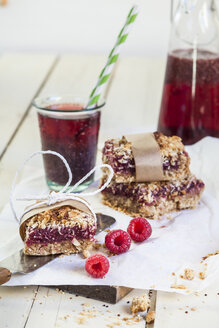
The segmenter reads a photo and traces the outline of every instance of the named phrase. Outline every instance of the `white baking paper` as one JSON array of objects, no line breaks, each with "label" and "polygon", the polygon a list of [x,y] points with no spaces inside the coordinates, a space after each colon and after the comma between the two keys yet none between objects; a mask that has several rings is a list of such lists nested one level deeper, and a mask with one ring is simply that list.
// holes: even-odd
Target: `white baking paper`
[{"label": "white baking paper", "polygon": [[[203,290],[215,280],[219,273],[219,255],[211,256],[201,263],[203,257],[219,250],[219,200],[219,151],[219,139],[207,137],[196,144],[187,148],[191,157],[191,167],[194,173],[206,183],[206,190],[202,196],[201,203],[195,210],[187,210],[171,214],[172,219],[165,217],[158,221],[150,221],[153,231],[152,236],[146,241],[142,243],[132,243],[131,249],[127,253],[115,256],[109,258],[110,264],[110,270],[104,279],[95,279],[89,276],[84,269],[85,261],[81,255],[72,255],[58,258],[32,273],[24,275],[20,274],[13,275],[7,286],[25,285],[114,285],[145,289],[154,289],[173,292],[188,293]],[[0,215],[0,260],[20,249],[23,245],[18,232],[18,224],[14,220],[8,204]],[[28,176],[33,175],[22,182],[17,189],[17,194],[39,194],[47,191],[43,176],[43,171],[37,172],[29,167]],[[96,211],[111,215],[116,218],[116,223],[112,228],[120,228],[126,230],[131,217],[113,210],[101,204],[101,195],[87,198]],[[180,278],[186,267],[195,270],[196,274],[195,278],[190,281]],[[103,243],[106,232],[98,234],[96,239]],[[206,276],[205,280],[199,279],[199,272],[204,272]],[[170,286],[182,285],[187,289],[175,289]],[[92,188],[98,187],[96,182]],[[23,205],[19,204],[20,210]]]}]

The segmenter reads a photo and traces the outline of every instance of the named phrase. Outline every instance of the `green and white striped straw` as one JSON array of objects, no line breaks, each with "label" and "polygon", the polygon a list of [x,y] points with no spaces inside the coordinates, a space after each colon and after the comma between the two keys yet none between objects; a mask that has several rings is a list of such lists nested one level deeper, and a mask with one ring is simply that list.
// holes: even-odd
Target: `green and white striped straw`
[{"label": "green and white striped straw", "polygon": [[115,45],[111,51],[108,57],[106,65],[105,65],[100,74],[97,83],[95,87],[92,91],[87,105],[86,108],[93,109],[91,108],[97,107],[96,106],[106,84],[109,79],[110,75],[119,55],[121,46],[126,40],[132,26],[132,24],[135,20],[137,16],[138,12],[137,11],[137,6],[133,6],[128,15],[126,21],[117,38]]}]

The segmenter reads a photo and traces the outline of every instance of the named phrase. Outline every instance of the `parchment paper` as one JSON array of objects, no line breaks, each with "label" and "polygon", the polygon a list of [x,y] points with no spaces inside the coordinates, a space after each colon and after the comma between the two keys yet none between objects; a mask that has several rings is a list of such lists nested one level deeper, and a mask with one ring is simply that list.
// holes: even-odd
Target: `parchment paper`
[{"label": "parchment paper", "polygon": [[136,172],[136,182],[160,181],[164,180],[163,167],[160,150],[159,146],[155,138],[153,133],[140,133],[142,134],[125,135],[127,140],[132,143],[132,150],[135,162]]},{"label": "parchment paper", "polygon": [[[206,184],[206,190],[203,195],[200,205],[194,210],[187,210],[171,214],[172,220],[165,217],[158,221],[150,221],[153,229],[152,235],[149,240],[139,244],[133,242],[129,252],[116,256],[110,257],[110,270],[104,279],[95,279],[89,276],[84,269],[85,261],[80,255],[74,255],[58,258],[36,271],[27,275],[15,275],[7,284],[8,286],[23,285],[64,285],[68,284],[108,285],[117,285],[145,289],[153,288],[159,290],[184,293],[189,293],[203,289],[213,282],[219,273],[219,255],[210,256],[204,262],[201,258],[210,253],[215,253],[219,248],[219,202],[212,195],[219,197],[219,171],[218,160],[219,140],[208,137],[196,144],[187,148],[191,156],[192,168],[199,178],[203,179]],[[7,204],[0,217],[0,260],[22,247],[22,243],[18,231],[18,225],[13,218],[9,207]],[[99,195],[88,199],[96,211],[114,216],[117,221],[113,228],[126,229],[130,220],[128,216],[113,210],[101,204]],[[42,193],[46,189],[44,179],[40,172],[36,177],[36,171],[30,168],[29,173],[31,172],[35,175],[18,186],[18,194],[21,190],[34,194],[38,191]],[[190,281],[180,278],[186,268],[194,269],[196,273],[195,279]],[[102,232],[96,238],[103,243],[106,232]],[[207,277],[203,280],[199,279],[199,272],[204,272]],[[187,289],[175,289],[170,286],[182,285]]]}]

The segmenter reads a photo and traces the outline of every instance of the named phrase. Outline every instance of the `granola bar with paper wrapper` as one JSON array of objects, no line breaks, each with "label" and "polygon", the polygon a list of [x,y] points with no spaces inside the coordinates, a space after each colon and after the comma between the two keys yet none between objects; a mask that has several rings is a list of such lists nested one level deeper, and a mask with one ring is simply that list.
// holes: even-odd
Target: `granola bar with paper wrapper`
[{"label": "granola bar with paper wrapper", "polygon": [[24,253],[30,255],[66,254],[82,252],[92,246],[96,229],[96,219],[92,212],[87,208],[85,204],[74,200],[66,200],[55,205],[53,205],[40,207],[26,213],[22,219],[22,222],[20,228],[20,233],[24,243]]},{"label": "granola bar with paper wrapper", "polygon": [[[90,172],[67,191],[65,190],[70,186],[72,179],[72,175],[70,167],[64,157],[60,154],[50,150],[45,151],[39,151],[32,154],[28,157],[20,168],[16,172],[12,185],[10,196],[10,204],[13,215],[20,225],[19,231],[21,237],[24,242],[24,254],[31,255],[69,254],[82,252],[86,250],[93,244],[94,238],[97,228],[97,220],[95,212],[87,201],[80,196],[72,193],[76,185],[80,185],[86,178],[94,173],[98,167],[94,167]],[[39,154],[42,155],[53,155],[59,157],[63,162],[69,174],[69,178],[65,186],[58,192],[52,192],[45,196],[39,195],[32,195],[18,198],[17,200],[30,201],[35,201],[23,211],[22,215],[18,216],[14,206],[14,194],[17,177],[21,170],[30,159]],[[97,190],[86,193],[86,195],[93,195],[102,191],[110,182],[113,176],[113,170],[109,165],[103,164],[98,168],[105,168],[108,172],[108,176],[104,185]]]},{"label": "granola bar with paper wrapper", "polygon": [[[167,137],[159,132],[126,136],[119,139],[113,139],[106,141],[103,150],[103,162],[111,165],[114,170],[114,176],[111,182],[102,193],[102,200],[104,204],[132,216],[142,216],[146,218],[157,219],[167,213],[177,210],[195,208],[199,201],[204,188],[204,183],[193,175],[189,170],[190,159],[179,137],[175,136]],[[101,184],[106,180],[104,169]]]},{"label": "granola bar with paper wrapper", "polygon": [[[106,141],[103,149],[102,159],[103,163],[111,165],[114,171],[114,178],[116,182],[121,183],[125,183],[136,182],[136,178],[135,176],[136,172],[135,161],[133,154],[132,147],[132,142],[127,140],[126,135],[121,138],[115,139],[111,139]],[[153,134],[156,141],[158,145],[160,150],[163,172],[164,176],[164,180],[178,180],[184,177],[188,174],[189,170],[190,159],[182,143],[180,138],[176,136],[168,137],[161,133],[155,132]]]}]

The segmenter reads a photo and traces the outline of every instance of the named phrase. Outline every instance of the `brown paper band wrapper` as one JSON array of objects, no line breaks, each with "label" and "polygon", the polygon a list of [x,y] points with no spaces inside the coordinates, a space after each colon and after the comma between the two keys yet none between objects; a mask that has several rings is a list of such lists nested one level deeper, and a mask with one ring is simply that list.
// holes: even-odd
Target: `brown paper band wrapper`
[{"label": "brown paper band wrapper", "polygon": [[83,203],[78,200],[68,199],[69,200],[60,201],[55,204],[51,205],[46,205],[40,206],[29,211],[25,213],[22,217],[20,221],[20,227],[19,229],[20,235],[23,241],[24,241],[25,237],[26,223],[27,220],[33,216],[39,213],[41,213],[48,210],[56,208],[59,208],[63,206],[69,206],[77,209],[93,216],[93,214],[87,206]]},{"label": "brown paper band wrapper", "polygon": [[132,143],[132,150],[135,162],[136,170],[136,182],[143,182],[160,181],[164,180],[163,168],[161,155],[159,146],[155,138],[153,133],[142,133],[144,134],[129,135],[125,136],[128,141]]}]

